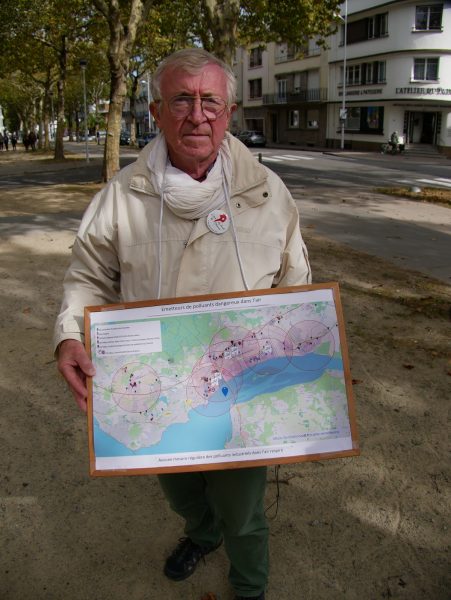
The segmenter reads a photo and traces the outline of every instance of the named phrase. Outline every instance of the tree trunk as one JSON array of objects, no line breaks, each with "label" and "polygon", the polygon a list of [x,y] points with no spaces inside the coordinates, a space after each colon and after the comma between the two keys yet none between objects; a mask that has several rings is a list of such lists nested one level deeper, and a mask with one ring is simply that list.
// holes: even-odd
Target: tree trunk
[{"label": "tree trunk", "polygon": [[110,100],[108,118],[107,134],[105,143],[104,158],[102,173],[103,180],[107,181],[120,169],[119,158],[119,146],[123,104],[126,93],[126,81],[130,57],[136,37],[137,29],[141,21],[146,18],[152,4],[152,0],[137,0],[129,0],[130,9],[127,23],[120,11],[120,4],[115,0],[93,0],[94,4],[102,15],[107,19],[110,32],[108,54],[111,76]]},{"label": "tree trunk", "polygon": [[35,104],[37,117],[38,127],[38,136],[37,145],[38,149],[42,149],[44,146],[43,141],[44,137],[44,133],[43,120],[44,116],[43,103],[42,98],[37,99]]},{"label": "tree trunk", "polygon": [[63,35],[61,39],[61,45],[58,58],[59,58],[59,75],[57,83],[57,128],[55,144],[54,158],[58,160],[65,160],[63,139],[65,126],[65,116],[64,112],[66,71],[67,67],[67,56],[66,37]]},{"label": "tree trunk", "polygon": [[123,102],[126,94],[126,83],[125,74],[119,74],[119,76],[112,75],[111,86],[111,93],[108,116],[107,134],[105,142],[102,176],[104,181],[108,181],[120,168],[120,143],[119,145],[121,128]]},{"label": "tree trunk", "polygon": [[68,114],[67,119],[68,133],[69,141],[74,141],[73,124],[73,114],[71,110]]},{"label": "tree trunk", "polygon": [[43,147],[46,151],[50,149],[50,143],[49,132],[51,108],[50,105],[50,97],[48,93],[48,89],[46,89],[44,97],[43,110]]}]

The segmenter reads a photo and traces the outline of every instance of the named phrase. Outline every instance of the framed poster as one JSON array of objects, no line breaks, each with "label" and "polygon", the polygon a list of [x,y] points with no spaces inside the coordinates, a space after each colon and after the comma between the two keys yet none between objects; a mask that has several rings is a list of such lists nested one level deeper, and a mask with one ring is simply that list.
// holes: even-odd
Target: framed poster
[{"label": "framed poster", "polygon": [[359,455],[352,388],[338,283],[322,284],[89,307],[85,309],[86,348],[96,368],[96,375],[88,380],[88,416],[90,475],[125,475],[233,468]]}]

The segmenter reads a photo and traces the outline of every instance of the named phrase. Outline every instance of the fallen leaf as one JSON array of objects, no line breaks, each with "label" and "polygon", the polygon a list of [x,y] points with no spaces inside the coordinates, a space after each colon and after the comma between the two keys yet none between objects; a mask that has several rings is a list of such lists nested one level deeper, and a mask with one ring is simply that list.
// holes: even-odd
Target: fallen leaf
[{"label": "fallen leaf", "polygon": [[403,366],[404,368],[409,370],[414,369],[414,365],[407,364],[403,364]]},{"label": "fallen leaf", "polygon": [[202,600],[217,600],[217,598],[215,594],[211,592],[208,592],[202,596],[201,599]]},{"label": "fallen leaf", "polygon": [[364,382],[362,381],[364,380],[357,379],[352,379],[352,385],[356,385]]},{"label": "fallen leaf", "polygon": [[28,308],[23,309],[22,313],[25,314],[29,314],[31,312],[31,308],[30,307],[26,307]]}]

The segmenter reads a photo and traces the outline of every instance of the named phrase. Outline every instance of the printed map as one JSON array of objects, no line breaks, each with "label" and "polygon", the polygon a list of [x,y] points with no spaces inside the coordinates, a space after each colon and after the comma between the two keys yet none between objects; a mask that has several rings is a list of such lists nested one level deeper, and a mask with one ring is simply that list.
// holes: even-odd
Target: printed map
[{"label": "printed map", "polygon": [[[324,300],[292,304],[258,306],[258,299],[239,298],[200,305],[203,311],[171,313],[170,308],[158,317],[127,322],[109,321],[91,326],[92,353],[96,368],[93,390],[94,444],[96,457],[202,452],[298,444],[304,442],[350,438],[348,407],[335,304]],[[145,339],[141,337],[144,324],[148,329]]]}]

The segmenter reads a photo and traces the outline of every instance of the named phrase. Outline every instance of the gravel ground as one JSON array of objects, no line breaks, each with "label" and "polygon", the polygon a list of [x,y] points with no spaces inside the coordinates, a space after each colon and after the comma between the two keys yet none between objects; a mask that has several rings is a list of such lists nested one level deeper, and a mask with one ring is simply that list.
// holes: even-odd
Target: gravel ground
[{"label": "gravel ground", "polygon": [[[339,281],[343,301],[362,453],[360,457],[282,466],[280,472],[280,497],[277,515],[270,508],[271,544],[271,575],[267,600],[374,600],[383,598],[417,600],[448,600],[450,596],[449,512],[450,500],[447,420],[451,369],[449,356],[451,288],[446,284],[327,240],[306,229],[304,234],[308,243],[315,281]],[[234,597],[227,583],[227,562],[223,548],[208,557],[189,580],[174,584],[162,576],[163,559],[181,534],[181,522],[169,510],[154,476],[89,479],[86,422],[56,371],[50,344],[53,322],[59,308],[62,280],[79,217],[97,186],[72,184],[5,188],[0,191],[0,223],[4,228],[0,244],[1,318],[2,345],[0,349],[2,402],[0,520],[1,556],[0,599],[13,600],[201,600],[209,591],[216,600],[229,600]],[[0,156],[0,174],[56,168],[52,161],[20,153],[15,158]],[[268,507],[277,495],[273,468],[269,470]],[[59,168],[78,167],[73,162]]]}]

